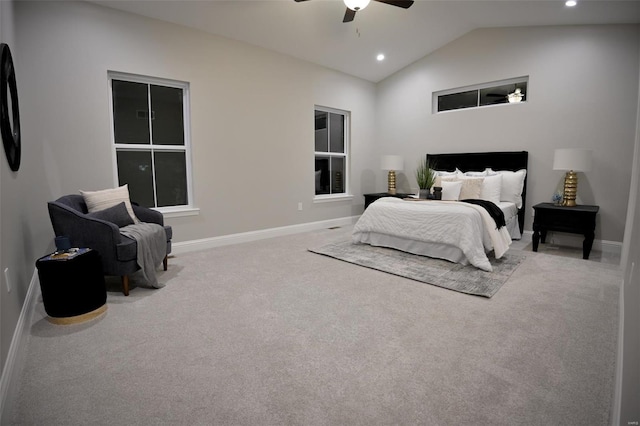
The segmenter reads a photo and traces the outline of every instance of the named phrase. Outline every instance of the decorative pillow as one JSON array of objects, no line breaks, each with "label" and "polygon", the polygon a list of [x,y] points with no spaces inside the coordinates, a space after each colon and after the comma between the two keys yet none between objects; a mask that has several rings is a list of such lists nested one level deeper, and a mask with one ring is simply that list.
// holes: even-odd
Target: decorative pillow
[{"label": "decorative pillow", "polygon": [[442,192],[442,200],[446,200],[455,201],[459,200],[460,193],[462,185],[462,181],[448,181],[444,180],[441,182]]},{"label": "decorative pillow", "polygon": [[481,198],[481,192],[484,178],[469,177],[463,177],[459,179],[462,183],[461,191],[459,195],[459,199],[463,200],[468,199],[477,199]]},{"label": "decorative pillow", "polygon": [[519,210],[522,206],[522,197],[521,197],[524,187],[524,181],[526,174],[526,169],[522,169],[515,172],[511,171],[495,171],[502,176],[502,181],[500,201],[513,202]]},{"label": "decorative pillow", "polygon": [[118,188],[95,191],[79,191],[83,196],[85,202],[90,213],[112,207],[122,202],[124,202],[126,208],[134,223],[138,223],[140,222],[133,211],[129,197],[128,185],[126,184]]},{"label": "decorative pillow", "polygon": [[502,179],[502,175],[500,174],[493,175],[484,177],[480,197],[480,199],[490,201],[496,204],[500,202],[501,195]]},{"label": "decorative pillow", "polygon": [[114,206],[101,210],[88,213],[87,216],[107,221],[115,224],[120,228],[129,225],[134,224],[134,222],[126,208],[125,204],[126,203],[122,202]]},{"label": "decorative pillow", "polygon": [[459,195],[459,199],[479,199],[481,194],[482,184],[483,178],[476,178],[461,176],[463,177],[449,176],[445,176],[443,177],[437,176],[435,180],[434,186],[443,186],[442,183],[445,182],[454,182],[458,181],[461,182],[461,190]]},{"label": "decorative pillow", "polygon": [[447,176],[456,177],[461,173],[457,168],[456,170],[451,172],[447,171],[445,171],[433,170],[436,172],[437,176]]},{"label": "decorative pillow", "polygon": [[482,177],[487,176],[487,171],[485,170],[483,171],[470,171],[464,172],[464,175],[470,177]]}]

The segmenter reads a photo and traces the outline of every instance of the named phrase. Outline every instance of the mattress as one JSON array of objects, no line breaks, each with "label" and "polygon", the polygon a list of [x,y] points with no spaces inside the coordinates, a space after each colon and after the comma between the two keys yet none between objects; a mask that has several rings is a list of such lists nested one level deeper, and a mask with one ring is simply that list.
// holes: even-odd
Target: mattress
[{"label": "mattress", "polygon": [[[470,264],[487,271],[492,270],[487,254],[495,248],[495,255],[498,259],[507,250],[511,240],[511,231],[506,227],[495,229],[495,223],[482,207],[466,203],[441,201],[405,201],[395,198],[381,198],[367,208],[354,227],[352,239],[355,243],[362,243],[392,248],[415,254],[443,259],[462,264]],[[517,229],[517,209],[513,203],[501,203],[500,208],[504,211],[507,224],[514,223]]]}]

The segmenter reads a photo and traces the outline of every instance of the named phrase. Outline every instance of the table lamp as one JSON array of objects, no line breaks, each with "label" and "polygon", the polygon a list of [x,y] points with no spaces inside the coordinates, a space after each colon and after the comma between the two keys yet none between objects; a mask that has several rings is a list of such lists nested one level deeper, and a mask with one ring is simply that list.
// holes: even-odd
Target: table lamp
[{"label": "table lamp", "polygon": [[563,170],[567,171],[565,178],[564,185],[563,206],[572,207],[577,206],[575,201],[577,192],[578,180],[576,172],[586,172],[591,169],[592,157],[592,151],[585,149],[569,148],[555,149],[553,168],[555,170]]},{"label": "table lamp", "polygon": [[396,178],[395,171],[399,171],[403,170],[403,159],[401,156],[393,155],[384,155],[381,159],[381,169],[388,170],[388,194],[396,194]]}]

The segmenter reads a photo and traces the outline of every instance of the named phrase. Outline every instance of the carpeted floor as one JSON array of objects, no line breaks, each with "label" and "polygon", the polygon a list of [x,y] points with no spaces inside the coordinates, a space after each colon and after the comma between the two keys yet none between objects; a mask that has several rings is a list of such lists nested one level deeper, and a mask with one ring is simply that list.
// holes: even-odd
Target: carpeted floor
[{"label": "carpeted floor", "polygon": [[169,260],[169,271],[158,273],[164,289],[133,288],[129,297],[110,291],[106,315],[87,324],[56,327],[45,320],[42,302],[37,305],[30,331],[18,397],[8,416],[15,425],[283,425],[460,424],[493,425],[609,424],[616,351],[620,273],[617,267],[582,260],[522,251],[526,258],[492,299],[471,296],[310,253],[307,248],[346,239],[350,228],[313,232],[181,255]]}]

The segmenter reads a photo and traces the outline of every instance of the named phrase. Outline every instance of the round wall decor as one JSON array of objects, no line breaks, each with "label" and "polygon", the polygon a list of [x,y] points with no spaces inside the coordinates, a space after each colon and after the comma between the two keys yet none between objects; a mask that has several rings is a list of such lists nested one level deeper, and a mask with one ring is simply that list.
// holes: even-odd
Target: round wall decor
[{"label": "round wall decor", "polygon": [[20,123],[17,88],[15,74],[11,52],[8,44],[2,43],[0,46],[0,126],[4,149],[10,167],[13,172],[18,171],[20,166],[21,154]]}]

